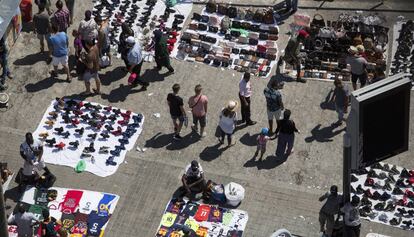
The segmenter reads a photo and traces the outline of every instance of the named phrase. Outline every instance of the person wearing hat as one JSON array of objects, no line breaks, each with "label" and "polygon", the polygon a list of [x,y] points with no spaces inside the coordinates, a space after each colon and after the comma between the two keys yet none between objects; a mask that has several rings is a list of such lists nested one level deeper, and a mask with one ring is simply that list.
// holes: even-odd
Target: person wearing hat
[{"label": "person wearing hat", "polygon": [[361,222],[360,217],[359,209],[360,199],[358,196],[354,195],[355,196],[352,196],[351,202],[346,203],[341,209],[341,212],[344,213],[344,236],[351,237],[359,237],[360,235]]},{"label": "person wearing hat", "polygon": [[338,195],[338,188],[335,184],[330,187],[330,191],[326,193],[318,199],[321,202],[325,200],[326,200],[319,213],[319,215],[320,231],[323,232],[326,237],[331,237],[332,235],[333,230],[335,222],[335,215],[339,214],[340,204],[341,206],[342,200],[342,195]]},{"label": "person wearing hat", "polygon": [[237,102],[232,100],[227,103],[226,107],[221,110],[219,117],[219,124],[220,132],[219,143],[223,145],[225,136],[227,136],[228,146],[229,147],[235,145],[235,142],[232,141],[232,136],[234,132],[235,127],[237,120],[237,115],[236,111],[238,103]]},{"label": "person wearing hat", "polygon": [[98,26],[94,19],[92,17],[92,13],[90,10],[86,10],[85,13],[85,17],[79,24],[78,31],[81,37],[83,46],[84,46],[86,51],[86,42],[89,41],[94,42],[97,37],[98,33]]},{"label": "person wearing hat", "polygon": [[184,171],[184,173],[182,177],[182,183],[187,195],[191,195],[193,189],[194,190],[200,191],[204,192],[205,190],[206,184],[202,167],[201,166],[196,160],[194,160],[189,164],[187,165]]},{"label": "person wearing hat", "polygon": [[295,136],[295,132],[301,133],[300,132],[296,127],[294,121],[290,119],[291,114],[290,110],[286,109],[283,114],[283,118],[280,122],[280,130],[279,134],[277,147],[276,152],[276,156],[281,157],[285,156],[289,156],[293,151],[294,141]]},{"label": "person wearing hat", "polygon": [[278,71],[280,71],[279,67],[285,62],[291,65],[296,68],[297,72],[297,82],[307,83],[306,82],[306,80],[302,79],[300,74],[301,70],[301,60],[299,56],[301,45],[304,41],[305,39],[309,37],[309,33],[304,30],[299,30],[297,37],[290,37],[290,38],[286,47],[284,55],[280,57],[278,64]]},{"label": "person wearing hat", "polygon": [[[266,101],[267,110],[267,114],[269,125],[269,136],[273,135],[273,132],[276,136],[277,135],[280,129],[280,125],[279,125],[282,118],[282,114],[284,107],[282,99],[282,96],[279,90],[283,88],[284,82],[279,82],[276,80],[272,80],[269,84],[264,90],[264,94]],[[275,118],[277,126],[277,127],[274,133],[273,131],[273,118]]]},{"label": "person wearing hat", "polygon": [[261,152],[259,160],[260,161],[262,160],[263,156],[266,151],[266,145],[268,140],[270,140],[269,136],[268,138],[269,129],[267,128],[262,128],[261,132],[257,138],[257,149],[254,156],[255,157],[258,155],[259,151]]},{"label": "person wearing hat", "polygon": [[241,114],[242,120],[238,123],[246,123],[246,126],[253,125],[257,123],[256,121],[252,121],[251,118],[251,108],[250,110],[251,104],[251,100],[250,100],[252,93],[251,83],[250,78],[250,74],[249,72],[245,72],[239,83],[239,97],[241,104]]},{"label": "person wearing hat", "polygon": [[98,25],[98,33],[97,42],[100,55],[100,59],[104,56],[108,56],[110,61],[111,61],[110,44],[109,32],[109,28],[108,19],[104,19],[103,20],[101,16],[99,16],[95,18],[95,20]]},{"label": "person wearing hat", "polygon": [[163,68],[161,67],[166,67],[169,71],[169,73],[174,73],[174,69],[172,67],[170,63],[169,53],[168,51],[166,38],[160,30],[155,30],[154,33],[154,38],[155,46],[154,44],[155,58],[156,66],[157,70],[161,70]]},{"label": "person wearing hat", "polygon": [[334,84],[335,88],[331,99],[330,102],[335,102],[335,105],[336,111],[338,115],[338,121],[332,125],[340,126],[344,120],[344,115],[347,111],[348,106],[349,102],[349,95],[350,97],[348,86],[344,85],[343,86],[342,80],[338,78],[334,80]]},{"label": "person wearing hat", "polygon": [[358,55],[366,59],[367,59],[367,55],[365,51],[365,49],[363,45],[358,45],[356,46],[358,53]]},{"label": "person wearing hat", "polygon": [[361,83],[361,88],[364,87],[367,81],[367,76],[368,78],[367,71],[367,67],[368,63],[366,59],[358,55],[358,50],[355,46],[351,46],[348,50],[349,54],[350,54],[346,59],[346,63],[350,65],[351,74],[351,78],[353,89],[356,90],[357,88],[357,82],[359,79],[360,85]]},{"label": "person wearing hat", "polygon": [[140,79],[140,74],[143,62],[141,46],[140,45],[135,39],[133,36],[129,36],[126,40],[126,49],[128,49],[127,57],[128,71],[132,74],[134,73],[137,77],[132,84],[132,86],[135,86],[139,84],[142,85],[142,90],[146,90],[148,83],[145,82]]},{"label": "person wearing hat", "polygon": [[17,213],[13,214],[9,217],[7,221],[9,225],[16,225],[17,227],[17,233],[18,237],[32,237],[33,235],[33,225],[35,225],[39,223],[39,221],[35,214],[26,211],[26,206],[22,203],[18,203],[17,208]]},{"label": "person wearing hat", "polygon": [[182,138],[180,135],[181,130],[184,123],[187,119],[186,113],[183,106],[183,100],[178,94],[178,93],[180,89],[180,85],[178,84],[174,84],[172,88],[173,92],[174,93],[169,93],[167,97],[167,101],[169,106],[170,113],[174,127],[174,134],[173,139],[177,140],[181,140]]}]

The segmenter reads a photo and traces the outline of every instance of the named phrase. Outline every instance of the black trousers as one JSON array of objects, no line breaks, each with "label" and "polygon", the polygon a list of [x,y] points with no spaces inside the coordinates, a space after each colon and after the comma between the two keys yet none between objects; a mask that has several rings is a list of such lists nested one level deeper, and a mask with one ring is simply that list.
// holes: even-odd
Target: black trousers
[{"label": "black trousers", "polygon": [[155,59],[156,65],[158,69],[162,69],[163,65],[164,66],[171,72],[175,71],[174,70],[172,67],[170,63],[170,61],[169,57],[157,58],[156,56]]},{"label": "black trousers", "polygon": [[132,85],[135,86],[139,84],[146,87],[147,86],[150,84],[147,82],[142,81],[142,80],[140,76],[142,66],[143,62],[143,61],[142,59],[141,63],[138,64],[133,67],[135,68],[132,68],[132,72],[136,74],[137,75],[137,79],[134,81]]},{"label": "black trousers", "polygon": [[[250,97],[245,97],[243,98],[239,93],[239,96],[241,104],[241,110],[242,122],[246,122],[248,123],[252,121],[251,119],[251,115],[250,104],[251,104]],[[247,101],[247,105],[245,105],[244,100],[245,99]]]}]

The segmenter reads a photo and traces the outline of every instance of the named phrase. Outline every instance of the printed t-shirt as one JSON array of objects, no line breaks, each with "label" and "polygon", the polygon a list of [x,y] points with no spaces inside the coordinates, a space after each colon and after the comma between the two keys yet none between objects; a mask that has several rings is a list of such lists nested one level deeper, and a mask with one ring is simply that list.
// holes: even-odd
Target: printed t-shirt
[{"label": "printed t-shirt", "polygon": [[55,57],[60,57],[67,56],[68,54],[68,46],[67,48],[68,36],[63,32],[59,32],[55,34],[51,36],[50,36],[49,40],[51,45],[53,46],[53,50],[52,55]]},{"label": "printed t-shirt", "polygon": [[194,219],[200,222],[208,220],[209,214],[211,210],[210,206],[206,205],[200,205],[195,215]]},{"label": "printed t-shirt", "polygon": [[199,225],[197,221],[196,221],[191,218],[187,219],[185,223],[183,224],[188,227],[194,231],[197,231],[199,229]]},{"label": "printed t-shirt", "polygon": [[70,214],[75,212],[79,205],[79,203],[82,197],[83,191],[75,190],[68,190],[65,196],[64,201],[59,204],[59,209],[64,213]]},{"label": "printed t-shirt", "polygon": [[195,203],[188,202],[181,213],[181,214],[186,216],[188,217],[190,216],[194,216],[197,211],[199,204]]},{"label": "printed t-shirt", "polygon": [[166,211],[172,213],[176,214],[180,213],[181,210],[183,206],[183,203],[176,200],[171,200],[167,207]]},{"label": "printed t-shirt", "polygon": [[117,196],[110,194],[104,194],[104,195],[100,201],[97,208],[98,208],[98,215],[102,215],[107,216],[109,215],[109,210],[110,212],[111,205],[115,200]]},{"label": "printed t-shirt", "polygon": [[86,214],[88,214],[93,211],[97,211],[97,208],[101,199],[104,197],[103,193],[87,192],[86,190],[83,194],[81,199],[79,203],[79,212]]},{"label": "printed t-shirt", "polygon": [[94,211],[90,213],[88,219],[88,235],[95,236],[99,236],[102,230],[102,229],[109,219],[109,216],[99,216],[97,212],[95,211]]},{"label": "printed t-shirt", "polygon": [[64,229],[69,231],[70,230],[71,230],[75,223],[75,216],[72,214],[67,214],[63,213],[61,218],[62,224],[62,228],[64,228]]},{"label": "printed t-shirt", "polygon": [[174,223],[177,216],[177,214],[175,214],[167,212],[167,213],[164,214],[162,218],[161,225],[168,227],[171,227]]},{"label": "printed t-shirt", "polygon": [[231,222],[233,218],[233,215],[231,211],[226,211],[228,212],[224,212],[222,220],[223,225],[227,226],[230,225]]},{"label": "printed t-shirt", "polygon": [[181,110],[180,107],[183,106],[183,99],[179,96],[172,93],[169,93],[167,97],[167,101],[169,102],[170,114],[171,116],[175,116],[179,117],[183,115]]},{"label": "printed t-shirt", "polygon": [[208,228],[200,226],[197,230],[196,233],[198,237],[207,237],[208,233]]},{"label": "printed t-shirt", "polygon": [[35,192],[35,204],[38,205],[47,206],[48,202],[48,190],[46,189],[36,189]]},{"label": "printed t-shirt", "polygon": [[87,232],[88,215],[78,212],[76,213],[75,214],[75,218],[74,225],[71,230],[72,233],[77,234],[86,234]]},{"label": "printed t-shirt", "polygon": [[28,212],[33,213],[36,218],[36,219],[41,220],[43,220],[43,210],[44,208],[42,206],[38,205],[31,205],[28,210]]},{"label": "printed t-shirt", "polygon": [[161,226],[158,231],[156,235],[156,237],[166,237],[167,235],[170,231],[168,227],[162,226]]},{"label": "printed t-shirt", "polygon": [[220,211],[220,209],[216,207],[212,207],[210,212],[209,219],[208,217],[209,222],[220,222],[221,224],[223,217],[223,213],[221,209]]},{"label": "printed t-shirt", "polygon": [[199,165],[197,170],[195,171],[192,170],[191,165],[192,164],[188,164],[185,169],[185,171],[184,171],[186,176],[188,177],[186,178],[192,178],[197,179],[201,178],[201,176],[203,173],[203,169],[201,165]]},{"label": "printed t-shirt", "polygon": [[228,232],[227,237],[242,237],[243,233],[243,231],[237,230],[232,230]]}]

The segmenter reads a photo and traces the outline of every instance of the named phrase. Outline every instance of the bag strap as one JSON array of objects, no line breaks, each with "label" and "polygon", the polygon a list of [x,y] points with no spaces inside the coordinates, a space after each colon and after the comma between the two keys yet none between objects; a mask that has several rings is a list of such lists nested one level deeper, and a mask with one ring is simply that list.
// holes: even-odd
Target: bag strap
[{"label": "bag strap", "polygon": [[[314,15],[313,19],[318,20],[324,20],[324,18],[321,14],[317,13],[315,14]],[[321,19],[316,19],[317,16],[321,17],[319,18]]]},{"label": "bag strap", "polygon": [[192,106],[190,106],[190,109],[194,108],[199,102],[201,99],[201,97],[204,95],[201,94],[196,103]]}]

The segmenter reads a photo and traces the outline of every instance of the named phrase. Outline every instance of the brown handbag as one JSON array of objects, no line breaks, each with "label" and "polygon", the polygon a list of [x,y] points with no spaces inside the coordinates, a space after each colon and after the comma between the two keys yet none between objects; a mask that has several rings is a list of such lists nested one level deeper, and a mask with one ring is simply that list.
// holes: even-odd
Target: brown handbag
[{"label": "brown handbag", "polygon": [[220,3],[219,5],[218,3],[217,12],[218,13],[222,15],[227,15],[228,11],[228,6],[224,4]]}]

